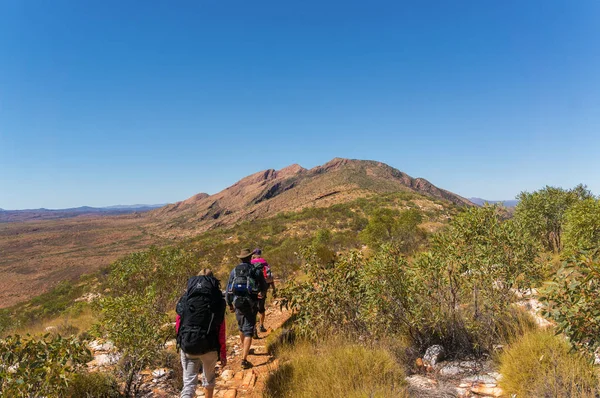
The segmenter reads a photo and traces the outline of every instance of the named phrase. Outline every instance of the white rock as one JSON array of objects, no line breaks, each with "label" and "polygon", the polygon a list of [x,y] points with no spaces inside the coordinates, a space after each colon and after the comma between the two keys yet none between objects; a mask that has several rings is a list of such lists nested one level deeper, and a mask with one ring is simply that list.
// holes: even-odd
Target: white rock
[{"label": "white rock", "polygon": [[229,369],[225,370],[224,370],[221,375],[221,379],[225,381],[231,380],[234,376],[234,374],[233,370]]},{"label": "white rock", "polygon": [[414,388],[422,389],[426,389],[428,390],[437,388],[437,381],[428,378],[420,375],[412,375],[408,377],[407,376],[406,380],[409,385]]},{"label": "white rock", "polygon": [[436,366],[434,365],[445,358],[445,350],[443,346],[439,345],[434,345],[432,346],[428,347],[423,358],[424,362],[432,366]]},{"label": "white rock", "polygon": [[116,364],[119,360],[120,356],[116,354],[100,354],[96,356],[95,357],[93,361],[92,361],[95,365],[100,367],[104,366],[108,366]]},{"label": "white rock", "polygon": [[152,376],[157,379],[163,377],[169,373],[169,370],[164,368],[160,368],[153,371],[152,372]]},{"label": "white rock", "polygon": [[114,344],[110,341],[93,340],[93,341],[88,344],[88,348],[93,351],[100,352],[106,352],[114,350]]}]

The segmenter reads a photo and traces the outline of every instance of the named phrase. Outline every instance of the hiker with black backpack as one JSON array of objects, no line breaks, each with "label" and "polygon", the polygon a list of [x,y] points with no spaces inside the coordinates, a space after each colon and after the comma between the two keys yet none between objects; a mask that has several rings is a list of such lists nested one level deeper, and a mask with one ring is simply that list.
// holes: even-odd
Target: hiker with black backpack
[{"label": "hiker with black backpack", "polygon": [[[262,251],[260,248],[256,248],[253,252],[253,254],[251,262],[255,267],[264,277],[267,287],[259,300],[258,305],[259,326],[258,330],[262,333],[267,331],[264,325],[266,314],[266,302],[268,290],[271,286],[274,298],[276,294],[276,289],[270,265],[268,263],[262,256]],[[254,338],[258,337],[256,330]]]},{"label": "hiker with black backpack", "polygon": [[243,369],[247,369],[253,366],[247,359],[255,332],[256,324],[256,318],[258,307],[258,301],[266,290],[267,286],[264,277],[251,263],[252,252],[248,249],[243,249],[237,257],[242,261],[231,271],[226,290],[226,301],[229,306],[231,311],[235,311],[237,321],[240,334],[240,341],[242,348],[242,360],[241,365]]},{"label": "hiker with black backpack", "polygon": [[198,382],[198,372],[202,367],[202,383],[204,390],[205,398],[212,398],[216,379],[215,368],[218,360],[223,368],[227,362],[225,342],[226,334],[224,317],[226,305],[220,287],[220,282],[213,275],[209,269],[205,269],[197,276],[188,279],[186,291],[180,299],[176,307],[177,317],[176,327],[177,333],[177,344],[181,351],[180,355],[183,371],[183,386],[180,398],[191,398],[196,396],[196,389]]}]

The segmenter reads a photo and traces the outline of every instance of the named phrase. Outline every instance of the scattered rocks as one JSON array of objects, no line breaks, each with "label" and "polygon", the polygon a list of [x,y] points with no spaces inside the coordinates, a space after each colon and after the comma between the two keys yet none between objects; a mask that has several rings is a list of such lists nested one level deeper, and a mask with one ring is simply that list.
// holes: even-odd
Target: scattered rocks
[{"label": "scattered rocks", "polygon": [[73,301],[77,302],[81,302],[83,301],[89,303],[101,297],[102,296],[98,293],[95,293],[89,292],[78,298]]}]

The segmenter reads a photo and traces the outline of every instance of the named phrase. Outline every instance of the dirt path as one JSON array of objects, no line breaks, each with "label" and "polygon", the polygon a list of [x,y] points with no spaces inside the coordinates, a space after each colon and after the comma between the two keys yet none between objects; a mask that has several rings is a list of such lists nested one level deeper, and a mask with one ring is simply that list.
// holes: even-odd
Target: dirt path
[{"label": "dirt path", "polygon": [[[273,331],[282,326],[289,317],[289,312],[285,310],[281,311],[276,303],[272,303],[267,309],[265,323],[266,333],[259,333],[259,339],[254,339],[248,359],[255,367],[245,370],[241,369],[241,346],[238,336],[229,337],[227,342],[228,358],[228,364],[224,369],[220,369],[215,392],[215,398],[257,398],[262,396],[266,379],[271,371],[277,368],[279,362],[267,352],[266,339]],[[197,396],[203,396],[202,388],[198,388]]]}]

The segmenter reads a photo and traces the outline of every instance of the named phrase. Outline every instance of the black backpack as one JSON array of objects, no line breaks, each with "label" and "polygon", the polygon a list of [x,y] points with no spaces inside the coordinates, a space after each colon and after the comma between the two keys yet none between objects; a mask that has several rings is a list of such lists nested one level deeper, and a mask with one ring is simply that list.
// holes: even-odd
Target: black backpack
[{"label": "black backpack", "polygon": [[255,269],[251,264],[244,263],[237,265],[234,271],[234,277],[230,286],[228,286],[228,293],[233,295],[234,297],[233,303],[236,308],[241,309],[246,309],[252,306],[252,302],[251,301],[259,291],[258,283],[256,279]]},{"label": "black backpack", "polygon": [[176,311],[181,316],[177,339],[177,343],[186,354],[199,355],[219,349],[218,335],[220,326],[224,319],[225,303],[220,290],[218,281],[214,277],[198,276],[189,279],[186,293],[182,296],[177,305]]}]

